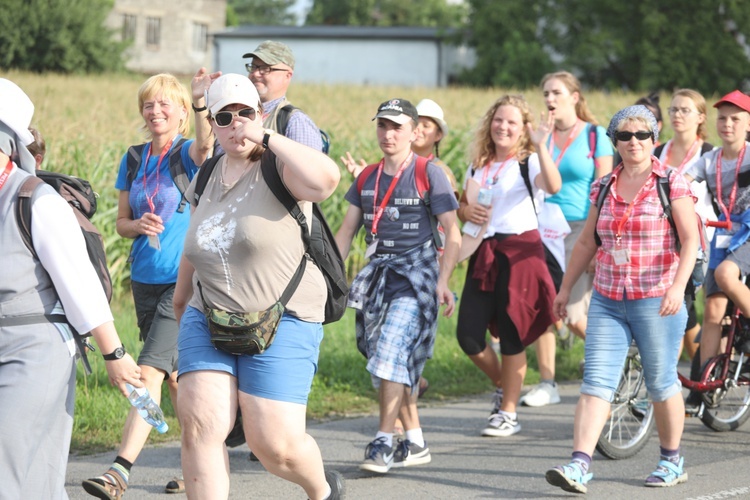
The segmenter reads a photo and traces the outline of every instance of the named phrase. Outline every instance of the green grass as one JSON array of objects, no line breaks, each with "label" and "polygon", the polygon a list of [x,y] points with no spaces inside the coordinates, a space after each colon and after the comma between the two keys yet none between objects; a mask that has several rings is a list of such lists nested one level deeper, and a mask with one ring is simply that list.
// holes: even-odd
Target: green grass
[{"label": "green grass", "polygon": [[[110,269],[117,292],[113,305],[117,328],[129,352],[136,357],[140,349],[132,303],[128,288],[130,241],[117,236],[115,228],[118,195],[114,183],[120,160],[129,145],[143,142],[140,128],[143,122],[137,108],[137,90],[145,78],[138,75],[83,75],[79,76],[43,75],[11,71],[1,75],[18,83],[32,99],[36,108],[32,125],[39,129],[47,141],[48,153],[44,168],[73,174],[88,179],[99,194],[99,207],[95,222],[103,235]],[[308,113],[331,137],[331,157],[337,160],[347,151],[370,162],[377,161],[380,155],[371,118],[377,105],[386,99],[398,96],[417,102],[426,96],[443,105],[450,130],[440,149],[442,159],[451,166],[457,178],[463,179],[474,129],[488,107],[504,93],[520,91],[504,89],[368,87],[294,84],[290,90],[290,99]],[[376,398],[362,357],[355,347],[353,316],[350,311],[341,322],[326,326],[318,373],[313,383],[308,412],[310,418],[337,418],[376,410]],[[79,454],[110,449],[118,445],[129,405],[110,385],[100,355],[89,355],[95,372],[90,377],[79,373],[72,449]],[[440,320],[433,358],[424,369],[432,387],[423,400],[428,403],[490,391],[490,383],[461,351],[455,340],[455,318]],[[586,98],[593,112],[604,126],[617,110],[635,101],[640,96],[633,94],[586,91]],[[334,231],[339,227],[347,206],[343,196],[353,181],[342,166],[342,180],[337,191],[321,205]],[[578,363],[582,355],[582,344],[578,339],[571,350],[558,350],[557,379],[562,380],[578,379]],[[165,435],[152,434],[151,442],[179,438],[179,428],[166,390],[163,405],[171,430]],[[354,241],[347,264],[351,278],[364,263],[364,247],[361,237]],[[536,116],[545,107],[539,89],[523,90]],[[530,349],[526,384],[538,382],[534,351]],[[465,274],[463,265],[453,274],[453,289],[460,292]],[[671,136],[669,125],[665,124],[663,140]],[[715,111],[710,107],[709,123],[714,123]],[[717,143],[715,127],[711,126],[712,142]],[[664,93],[661,102],[668,103],[670,97]]]}]

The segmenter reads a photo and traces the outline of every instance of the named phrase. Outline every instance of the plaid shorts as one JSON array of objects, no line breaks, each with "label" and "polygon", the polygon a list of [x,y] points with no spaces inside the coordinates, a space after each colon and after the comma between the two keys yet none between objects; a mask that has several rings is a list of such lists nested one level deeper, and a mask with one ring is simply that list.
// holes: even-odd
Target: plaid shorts
[{"label": "plaid shorts", "polygon": [[367,369],[371,374],[374,387],[379,388],[381,378],[415,388],[429,355],[429,346],[420,345],[418,341],[422,326],[423,317],[416,298],[412,297],[401,297],[393,300],[385,309],[382,315],[369,321],[365,317],[365,330],[367,334]]}]

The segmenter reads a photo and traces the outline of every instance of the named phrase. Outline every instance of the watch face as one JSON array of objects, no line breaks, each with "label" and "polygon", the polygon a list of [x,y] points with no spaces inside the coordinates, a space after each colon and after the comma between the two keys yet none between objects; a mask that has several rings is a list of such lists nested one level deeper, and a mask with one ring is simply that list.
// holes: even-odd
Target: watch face
[{"label": "watch face", "polygon": [[121,346],[121,347],[116,348],[113,354],[116,359],[122,359],[125,353],[125,349]]}]

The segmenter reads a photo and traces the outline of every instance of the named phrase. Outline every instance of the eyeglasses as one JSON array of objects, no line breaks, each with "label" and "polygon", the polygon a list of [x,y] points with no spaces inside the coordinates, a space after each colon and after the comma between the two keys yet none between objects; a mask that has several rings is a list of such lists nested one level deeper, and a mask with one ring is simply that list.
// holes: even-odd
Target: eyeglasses
[{"label": "eyeglasses", "polygon": [[256,116],[256,110],[252,108],[245,108],[240,110],[234,111],[223,111],[217,112],[213,118],[215,122],[218,127],[225,127],[229,126],[232,122],[235,116],[237,116],[251,120],[255,120]]},{"label": "eyeglasses", "polygon": [[690,108],[686,107],[669,107],[667,110],[669,114],[673,116],[678,114],[678,113],[684,116],[686,116],[694,112],[698,113],[698,112]]},{"label": "eyeglasses", "polygon": [[635,136],[638,141],[646,140],[653,137],[653,133],[650,131],[639,131],[635,132],[623,131],[619,131],[615,133],[615,137],[616,141],[620,141],[627,142],[631,140]]},{"label": "eyeglasses", "polygon": [[246,62],[245,67],[248,73],[251,74],[257,71],[261,76],[265,76],[274,71],[289,71],[288,69],[282,68],[274,68],[268,65],[261,66],[252,64]]}]

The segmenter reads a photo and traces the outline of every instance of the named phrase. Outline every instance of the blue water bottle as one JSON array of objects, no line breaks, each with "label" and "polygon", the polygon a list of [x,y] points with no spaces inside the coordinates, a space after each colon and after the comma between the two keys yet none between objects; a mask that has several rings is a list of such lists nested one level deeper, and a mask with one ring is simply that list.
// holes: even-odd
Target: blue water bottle
[{"label": "blue water bottle", "polygon": [[168,426],[164,418],[163,412],[151,397],[147,388],[136,388],[129,384],[125,384],[129,394],[128,399],[132,406],[136,408],[139,414],[146,422],[155,427],[158,432],[163,434],[167,432]]}]

